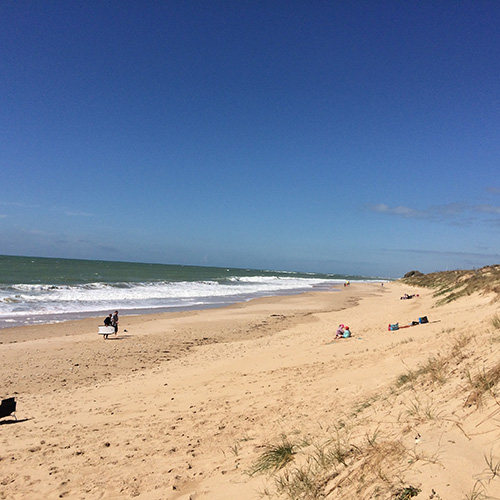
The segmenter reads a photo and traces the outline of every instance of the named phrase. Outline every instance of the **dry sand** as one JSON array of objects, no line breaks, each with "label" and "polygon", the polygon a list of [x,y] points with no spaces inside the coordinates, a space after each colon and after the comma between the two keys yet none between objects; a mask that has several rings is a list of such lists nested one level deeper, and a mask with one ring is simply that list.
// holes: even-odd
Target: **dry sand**
[{"label": "dry sand", "polygon": [[[437,308],[431,291],[394,284],[352,284],[339,291],[260,299],[219,309],[138,317],[120,317],[120,335],[106,341],[97,335],[98,319],[0,330],[1,397],[17,396],[17,422],[10,418],[0,420],[0,499],[180,499],[251,500],[261,498],[395,499],[419,489],[418,499],[451,500],[500,497],[500,408],[497,403],[494,383],[481,392],[477,388],[499,364],[500,332],[492,322],[499,308],[489,297],[471,296]],[[250,474],[268,448],[284,440],[296,445],[292,463],[275,473]],[[406,324],[426,314],[431,323],[388,332],[388,322]],[[352,339],[333,340],[338,323],[348,324],[354,333]],[[399,300],[404,292],[420,294],[412,300]]]}]

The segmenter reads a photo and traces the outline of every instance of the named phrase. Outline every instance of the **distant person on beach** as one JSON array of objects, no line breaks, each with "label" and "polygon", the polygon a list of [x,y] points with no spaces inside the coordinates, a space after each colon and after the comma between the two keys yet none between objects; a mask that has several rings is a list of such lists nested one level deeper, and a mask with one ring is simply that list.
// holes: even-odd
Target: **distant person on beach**
[{"label": "distant person on beach", "polygon": [[115,336],[117,335],[118,329],[118,324],[119,320],[118,315],[118,311],[115,311],[112,317],[112,326],[114,327],[115,331]]},{"label": "distant person on beach", "polygon": [[418,297],[419,295],[418,294],[416,295],[414,294],[410,295],[406,293],[401,297],[399,298],[402,300],[406,300],[414,298],[416,296]]},{"label": "distant person on beach", "polygon": [[344,334],[344,325],[342,324],[340,324],[337,330],[335,338],[338,339],[338,338],[342,338]]},{"label": "distant person on beach", "polygon": [[347,338],[351,337],[351,333],[349,327],[347,326],[345,326],[343,336],[343,338]]},{"label": "distant person on beach", "polygon": [[[105,327],[109,327],[112,326],[112,314],[110,313],[104,320],[103,322]],[[104,339],[108,339],[109,333],[104,333],[103,336]]]},{"label": "distant person on beach", "polygon": [[104,326],[108,326],[106,327],[112,326],[112,314],[110,313],[104,320]]}]

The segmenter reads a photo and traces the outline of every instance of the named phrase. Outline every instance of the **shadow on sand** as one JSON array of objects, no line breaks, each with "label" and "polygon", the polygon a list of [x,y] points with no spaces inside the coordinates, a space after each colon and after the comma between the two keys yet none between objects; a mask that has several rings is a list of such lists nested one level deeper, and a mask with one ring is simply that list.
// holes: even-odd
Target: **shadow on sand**
[{"label": "shadow on sand", "polygon": [[25,422],[31,420],[30,418],[26,418],[22,419],[6,420],[1,420],[0,422],[0,426],[5,425],[15,424]]}]

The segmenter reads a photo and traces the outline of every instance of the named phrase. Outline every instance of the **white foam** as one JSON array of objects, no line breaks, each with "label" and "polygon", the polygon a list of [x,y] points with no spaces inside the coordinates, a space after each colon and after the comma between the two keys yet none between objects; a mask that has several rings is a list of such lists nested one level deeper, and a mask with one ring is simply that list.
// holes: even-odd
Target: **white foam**
[{"label": "white foam", "polygon": [[232,301],[245,300],[250,297],[278,294],[286,291],[311,289],[323,284],[334,286],[343,280],[328,280],[313,278],[307,278],[263,276],[229,278],[220,283],[215,281],[163,282],[141,283],[118,283],[112,285],[98,282],[82,285],[71,285],[55,286],[42,284],[32,285],[16,285],[0,289],[0,319],[33,315],[47,315],[101,311],[109,309],[149,309],[175,307],[189,307],[217,302],[223,302],[225,298]]}]

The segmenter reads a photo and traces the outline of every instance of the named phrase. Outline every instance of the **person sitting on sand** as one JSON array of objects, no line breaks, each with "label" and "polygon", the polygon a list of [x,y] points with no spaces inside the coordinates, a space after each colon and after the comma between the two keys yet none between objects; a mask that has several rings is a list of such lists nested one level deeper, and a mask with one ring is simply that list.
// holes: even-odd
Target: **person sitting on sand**
[{"label": "person sitting on sand", "polygon": [[337,330],[336,334],[335,339],[342,338],[344,334],[344,325],[342,324],[340,324]]},{"label": "person sitting on sand", "polygon": [[348,326],[345,326],[343,336],[343,338],[347,338],[351,337],[351,333]]}]

